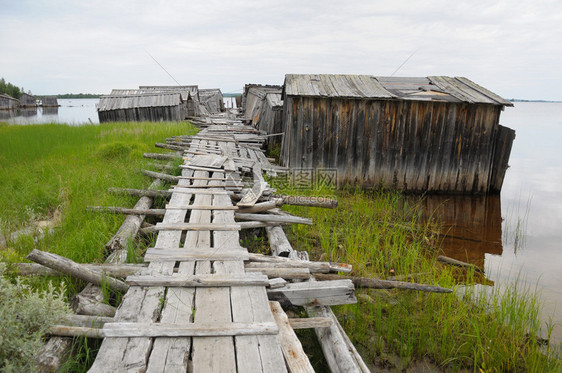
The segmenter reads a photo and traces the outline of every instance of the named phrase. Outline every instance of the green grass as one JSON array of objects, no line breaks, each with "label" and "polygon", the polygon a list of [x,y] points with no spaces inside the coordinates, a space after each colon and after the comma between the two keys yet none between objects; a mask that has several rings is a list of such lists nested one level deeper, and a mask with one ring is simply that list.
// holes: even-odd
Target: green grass
[{"label": "green grass", "polygon": [[0,257],[9,262],[22,260],[32,248],[53,252],[67,257],[78,262],[95,262],[104,260],[104,245],[118,229],[124,218],[118,215],[91,213],[86,212],[86,205],[122,206],[133,207],[135,198],[112,195],[108,191],[109,187],[145,188],[152,182],[138,171],[142,168],[151,168],[149,163],[153,161],[143,158],[143,152],[155,152],[154,142],[164,142],[165,138],[175,135],[195,133],[195,129],[190,123],[113,123],[97,125],[73,126],[54,124],[21,126],[9,125],[0,125],[0,201],[0,229],[6,236],[42,220],[54,219],[58,221],[52,233],[42,240],[35,242],[30,236],[8,244],[8,248],[1,251]]},{"label": "green grass", "polygon": [[334,195],[340,204],[336,210],[290,206],[283,207],[288,211],[315,220],[312,226],[292,226],[288,229],[289,239],[296,250],[308,250],[312,258],[346,262],[353,265],[353,275],[370,276],[384,279],[392,274],[399,276],[413,275],[410,281],[447,287],[455,290],[451,295],[398,290],[374,290],[358,289],[356,293],[369,295],[375,302],[363,301],[353,305],[333,307],[345,329],[362,354],[367,363],[381,367],[391,367],[398,370],[412,368],[419,362],[429,362],[445,371],[502,371],[559,372],[562,368],[559,357],[560,347],[546,347],[537,342],[537,336],[549,334],[549,330],[541,330],[539,315],[540,302],[535,292],[514,285],[505,288],[499,285],[484,292],[476,292],[477,284],[483,280],[478,274],[442,265],[435,261],[440,252],[438,236],[433,234],[439,230],[438,222],[422,223],[419,199],[388,191],[364,192],[360,190],[346,189],[335,193],[328,190],[311,191],[280,190],[282,194],[314,194],[324,196]]}]

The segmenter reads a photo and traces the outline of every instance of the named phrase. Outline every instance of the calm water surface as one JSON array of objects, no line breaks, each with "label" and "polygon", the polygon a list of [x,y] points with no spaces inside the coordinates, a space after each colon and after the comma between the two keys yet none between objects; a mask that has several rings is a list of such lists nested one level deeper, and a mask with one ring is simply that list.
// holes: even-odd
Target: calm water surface
[{"label": "calm water surface", "polygon": [[97,105],[100,99],[57,99],[60,107],[56,108],[45,108],[29,109],[19,112],[17,116],[7,116],[8,113],[4,113],[5,118],[0,118],[0,120],[7,120],[8,123],[17,124],[59,123],[63,123],[73,125],[78,125],[94,123],[95,124],[99,123],[97,111]]},{"label": "calm water surface", "polygon": [[543,303],[542,319],[545,323],[550,319],[556,324],[552,337],[554,344],[562,341],[562,252],[562,103],[515,103],[515,107],[504,109],[500,123],[517,131],[501,195],[488,197],[429,197],[426,203],[426,211],[435,211],[444,222],[444,228],[451,236],[443,241],[445,255],[476,264],[485,268],[486,278],[498,286],[509,284],[516,281],[540,292]]}]

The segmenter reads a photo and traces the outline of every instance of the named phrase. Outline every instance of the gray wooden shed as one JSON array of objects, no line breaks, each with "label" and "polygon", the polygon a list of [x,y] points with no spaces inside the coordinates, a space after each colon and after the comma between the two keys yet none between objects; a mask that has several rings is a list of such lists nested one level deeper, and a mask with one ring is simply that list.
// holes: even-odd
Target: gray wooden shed
[{"label": "gray wooden shed", "polygon": [[15,110],[18,108],[19,104],[19,100],[9,95],[5,94],[0,94],[0,110]]},{"label": "gray wooden shed", "polygon": [[60,106],[58,103],[57,97],[55,96],[43,96],[41,99],[41,105],[44,107],[56,107]]},{"label": "gray wooden shed", "polygon": [[283,124],[284,134],[281,155],[282,165],[294,168],[336,170],[339,184],[358,184],[369,187],[381,185],[407,191],[477,194],[501,191],[515,132],[499,124],[500,114],[504,107],[513,105],[492,92],[465,78],[438,76],[416,78],[380,77],[365,75],[307,75],[287,74],[285,80],[283,96],[284,103]]},{"label": "gray wooden shed", "polygon": [[19,98],[20,107],[27,108],[33,108],[37,106],[37,101],[35,96],[30,95],[26,93],[23,93]]},{"label": "gray wooden shed", "polygon": [[139,86],[139,90],[148,91],[167,92],[172,91],[181,93],[187,109],[186,114],[186,118],[200,116],[201,114],[199,109],[200,103],[199,89],[197,85],[185,85],[179,86]]},{"label": "gray wooden shed", "polygon": [[210,114],[214,114],[222,112],[225,110],[222,92],[220,89],[199,89],[199,96],[202,104]]},{"label": "gray wooden shed", "polygon": [[113,95],[101,96],[98,106],[98,114],[100,123],[114,121],[180,121],[184,120],[186,109],[180,93],[174,92],[157,92],[153,93],[148,93],[131,95]]}]

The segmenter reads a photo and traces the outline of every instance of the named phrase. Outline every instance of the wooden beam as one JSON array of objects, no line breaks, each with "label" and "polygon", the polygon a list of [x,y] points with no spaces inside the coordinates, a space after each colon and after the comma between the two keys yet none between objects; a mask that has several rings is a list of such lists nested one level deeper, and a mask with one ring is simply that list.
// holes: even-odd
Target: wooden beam
[{"label": "wooden beam", "polygon": [[111,213],[116,214],[135,215],[160,216],[164,216],[166,209],[139,209],[118,207],[108,206],[87,206],[87,211],[94,212]]},{"label": "wooden beam", "polygon": [[352,304],[357,302],[354,292],[354,288],[353,283],[349,280],[336,280],[329,283],[323,281],[315,282],[310,282],[290,283],[282,288],[268,290],[268,296],[270,300],[278,301],[283,304],[300,306],[317,305],[331,305]]},{"label": "wooden beam", "polygon": [[365,288],[384,289],[391,289],[395,288],[399,289],[410,290],[439,293],[451,293],[452,289],[445,288],[438,286],[429,285],[406,282],[385,280],[373,278],[361,277],[342,276],[330,274],[314,274],[315,278],[319,280],[327,280],[348,279],[353,281],[356,286]]},{"label": "wooden beam", "polygon": [[122,292],[126,292],[128,289],[128,285],[121,281],[104,275],[101,273],[92,271],[84,266],[58,255],[34,249],[27,257],[27,259],[34,261],[47,267],[94,284],[100,286],[104,285],[115,291]]},{"label": "wooden beam", "polygon": [[135,275],[127,277],[126,281],[129,285],[142,286],[155,286],[178,287],[197,287],[252,286],[267,286],[269,282],[267,277],[260,273],[250,273],[252,272],[241,275],[233,275],[224,276],[212,274],[208,275],[183,275],[175,274],[171,276],[143,275]]},{"label": "wooden beam", "polygon": [[240,220],[245,220],[258,221],[278,223],[291,224],[299,224],[312,225],[312,219],[305,218],[294,216],[277,215],[269,214],[258,214],[240,213],[236,213],[235,217]]},{"label": "wooden beam", "polygon": [[149,248],[144,257],[145,262],[172,261],[180,261],[215,260],[240,260],[244,261],[249,259],[248,251],[241,249],[217,248],[197,248],[175,249],[171,249]]},{"label": "wooden beam", "polygon": [[270,308],[276,323],[279,329],[279,340],[281,347],[289,372],[315,372],[306,354],[303,349],[302,345],[290,324],[287,316],[278,302],[270,302]]},{"label": "wooden beam", "polygon": [[207,337],[230,336],[259,335],[273,335],[278,334],[278,328],[276,324],[272,322],[252,323],[218,322],[199,322],[187,324],[143,323],[120,322],[106,324],[102,330],[105,337],[123,338],[140,337]]},{"label": "wooden beam", "polygon": [[177,154],[171,153],[144,153],[144,157],[146,158],[164,160],[175,160],[183,158],[181,157],[183,156]]},{"label": "wooden beam", "polygon": [[168,198],[172,195],[172,191],[162,190],[145,190],[141,189],[123,188],[109,188],[109,192],[117,194],[124,194],[141,197],[145,197],[143,196],[154,198],[160,197],[164,198]]}]

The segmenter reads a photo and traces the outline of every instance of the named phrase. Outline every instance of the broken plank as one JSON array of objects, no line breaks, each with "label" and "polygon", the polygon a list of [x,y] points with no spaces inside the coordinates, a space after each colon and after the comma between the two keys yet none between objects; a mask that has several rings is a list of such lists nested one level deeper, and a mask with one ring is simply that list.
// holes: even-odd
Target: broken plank
[{"label": "broken plank", "polygon": [[315,282],[310,282],[290,283],[282,288],[268,290],[268,296],[270,300],[278,301],[283,304],[303,306],[312,305],[331,305],[352,304],[357,302],[355,295],[355,290],[352,281],[348,280],[333,280],[328,285],[325,281]]},{"label": "broken plank", "polygon": [[287,316],[278,302],[269,302],[270,308],[276,323],[279,329],[279,339],[281,347],[289,372],[315,372],[306,354],[303,349],[302,345],[290,324]]}]

